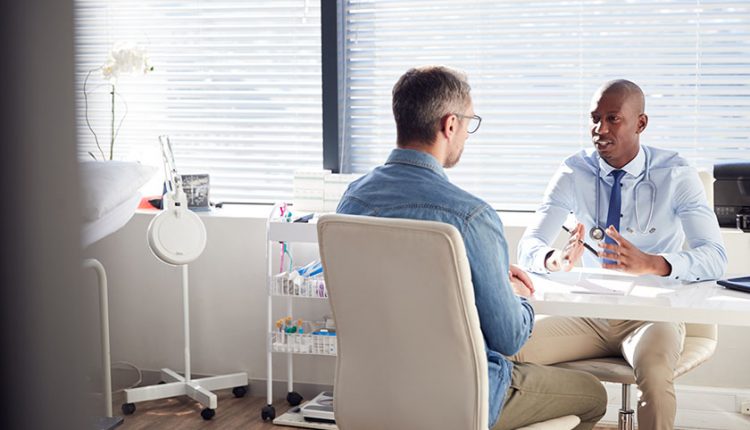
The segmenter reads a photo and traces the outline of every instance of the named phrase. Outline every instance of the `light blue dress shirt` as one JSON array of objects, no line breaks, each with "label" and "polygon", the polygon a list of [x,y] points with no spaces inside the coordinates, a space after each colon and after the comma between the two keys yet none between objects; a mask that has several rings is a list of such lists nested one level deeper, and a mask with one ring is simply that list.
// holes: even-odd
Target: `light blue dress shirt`
[{"label": "light blue dress shirt", "polygon": [[497,422],[512,376],[512,363],[504,357],[516,354],[527,340],[534,325],[534,312],[530,303],[514,294],[509,281],[509,262],[508,249],[502,223],[495,210],[485,202],[451,183],[435,157],[423,152],[404,149],[394,149],[384,166],[378,167],[350,185],[339,203],[336,213],[439,221],[455,226],[463,238],[469,263],[480,325],[484,338],[488,364],[490,429]]},{"label": "light blue dress shirt", "polygon": [[[703,185],[696,170],[675,152],[641,145],[636,157],[621,170],[627,171],[622,180],[622,200],[620,234],[643,252],[662,255],[672,267],[670,278],[683,281],[693,282],[720,278],[726,269],[727,257],[716,216],[708,205]],[[597,250],[597,242],[589,236],[590,229],[597,224],[605,229],[613,177],[608,174],[615,169],[600,158],[594,149],[580,151],[565,160],[552,178],[533,222],[526,230],[519,244],[518,263],[537,273],[545,273],[544,258],[552,249],[550,245],[561,231],[561,227],[571,212],[585,227],[585,240]],[[584,267],[601,267],[601,261],[586,250],[582,258]],[[648,175],[655,186],[655,196],[648,184],[640,185],[636,196],[636,186],[645,179],[648,160]],[[601,181],[597,200],[597,181]],[[598,218],[596,208],[597,202],[599,207]]]}]

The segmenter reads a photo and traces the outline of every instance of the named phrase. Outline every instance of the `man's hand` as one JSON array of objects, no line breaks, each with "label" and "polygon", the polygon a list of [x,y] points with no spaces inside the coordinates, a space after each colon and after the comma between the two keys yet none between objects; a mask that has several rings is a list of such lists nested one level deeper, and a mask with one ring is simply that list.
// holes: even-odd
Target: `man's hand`
[{"label": "man's hand", "polygon": [[534,288],[532,280],[525,271],[516,265],[512,264],[511,263],[509,272],[510,282],[515,294],[524,297],[528,298],[532,296],[534,292]]},{"label": "man's hand", "polygon": [[615,263],[602,263],[602,268],[617,270],[633,274],[653,274],[661,276],[668,276],[671,272],[671,265],[660,255],[649,254],[640,250],[631,243],[622,237],[619,233],[613,226],[609,226],[605,233],[617,243],[615,244],[608,244],[600,241],[599,246],[604,250],[599,253],[599,257],[605,258]]},{"label": "man's hand", "polygon": [[578,223],[572,231],[568,241],[564,248],[560,250],[555,249],[545,261],[545,268],[552,272],[561,270],[570,271],[581,257],[585,249],[583,244],[584,230],[583,224]]}]

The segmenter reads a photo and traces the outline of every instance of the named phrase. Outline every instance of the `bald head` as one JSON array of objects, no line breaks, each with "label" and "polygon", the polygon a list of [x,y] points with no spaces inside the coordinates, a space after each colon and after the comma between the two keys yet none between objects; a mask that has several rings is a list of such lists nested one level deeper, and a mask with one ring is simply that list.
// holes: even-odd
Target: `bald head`
[{"label": "bald head", "polygon": [[619,79],[609,81],[602,85],[597,91],[593,97],[598,100],[603,94],[617,94],[624,95],[637,111],[636,114],[641,114],[645,113],[645,97],[641,88],[636,84],[631,81],[623,79]]}]

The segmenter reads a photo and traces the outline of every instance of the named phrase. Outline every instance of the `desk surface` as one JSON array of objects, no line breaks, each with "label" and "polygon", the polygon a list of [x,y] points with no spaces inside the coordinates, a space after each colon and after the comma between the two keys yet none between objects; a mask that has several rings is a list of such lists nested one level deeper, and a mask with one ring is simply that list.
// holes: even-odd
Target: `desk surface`
[{"label": "desk surface", "polygon": [[725,325],[750,326],[750,294],[726,289],[713,282],[683,283],[652,275],[634,276],[602,269],[576,269],[570,272],[559,272],[546,275],[531,274],[536,291],[531,301],[538,314],[653,321],[680,321],[692,323],[707,323]]}]

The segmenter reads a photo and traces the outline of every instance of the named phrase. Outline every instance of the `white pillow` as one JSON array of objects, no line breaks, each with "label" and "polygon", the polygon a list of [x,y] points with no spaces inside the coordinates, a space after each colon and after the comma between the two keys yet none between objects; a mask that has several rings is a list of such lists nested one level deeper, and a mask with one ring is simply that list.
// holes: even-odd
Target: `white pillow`
[{"label": "white pillow", "polygon": [[156,167],[143,165],[135,162],[113,161],[86,161],[80,163],[82,199],[83,203],[83,216],[86,221],[93,221],[98,219],[133,196],[157,171]]}]

